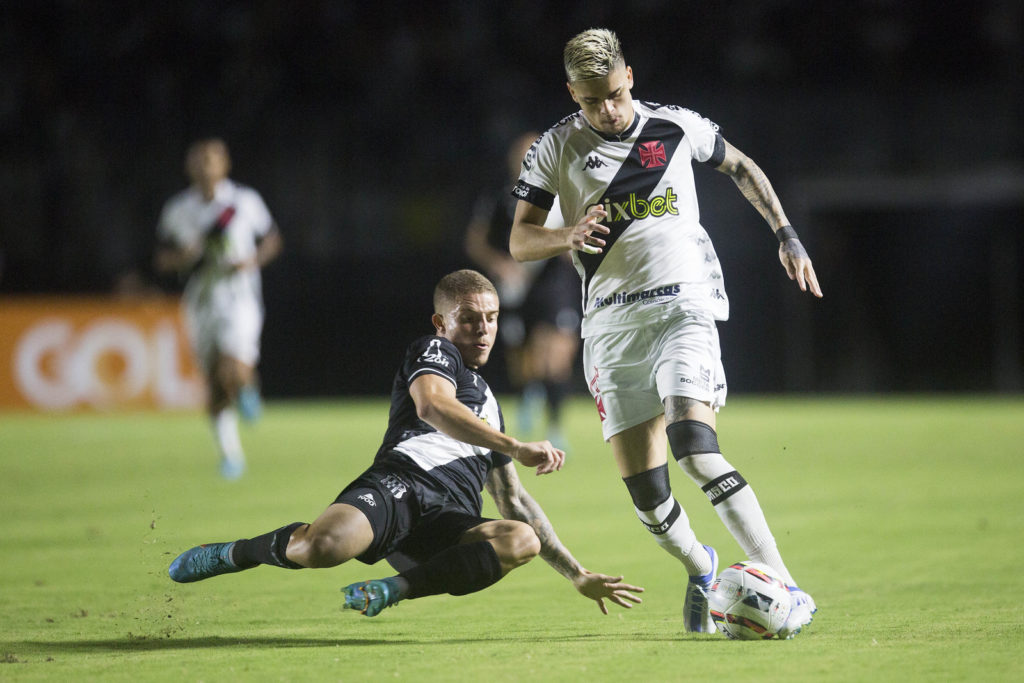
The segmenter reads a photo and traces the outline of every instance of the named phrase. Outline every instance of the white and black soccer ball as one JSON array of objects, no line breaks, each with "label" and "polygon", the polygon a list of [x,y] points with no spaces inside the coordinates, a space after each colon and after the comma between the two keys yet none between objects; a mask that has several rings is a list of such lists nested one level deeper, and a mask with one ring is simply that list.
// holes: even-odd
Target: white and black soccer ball
[{"label": "white and black soccer ball", "polygon": [[745,561],[733,564],[720,573],[713,583],[709,594],[710,612],[719,630],[731,639],[756,640],[776,638],[789,617],[792,609],[791,595],[784,582],[771,567],[761,563]]}]

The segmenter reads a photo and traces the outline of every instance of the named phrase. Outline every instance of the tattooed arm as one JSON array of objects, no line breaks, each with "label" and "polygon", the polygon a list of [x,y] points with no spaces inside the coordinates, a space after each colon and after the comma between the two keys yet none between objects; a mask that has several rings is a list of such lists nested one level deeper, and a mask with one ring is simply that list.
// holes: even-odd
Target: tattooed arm
[{"label": "tattooed arm", "polygon": [[603,613],[608,614],[604,599],[626,608],[631,608],[630,602],[637,603],[643,602],[629,591],[643,592],[644,588],[622,583],[623,576],[616,577],[590,572],[581,565],[560,541],[547,517],[539,505],[522,486],[513,463],[492,469],[486,482],[487,491],[492,496],[501,515],[506,519],[518,520],[530,525],[538,536],[541,546],[540,556],[559,573],[571,581],[580,593],[596,602]]},{"label": "tattooed arm", "polygon": [[[725,157],[717,170],[730,176],[744,196],[762,216],[780,239],[779,258],[790,279],[796,280],[802,292],[809,290],[818,298],[823,296],[809,256],[791,227],[773,187],[760,167],[749,157],[725,140]],[[779,232],[788,227],[788,232]]]}]

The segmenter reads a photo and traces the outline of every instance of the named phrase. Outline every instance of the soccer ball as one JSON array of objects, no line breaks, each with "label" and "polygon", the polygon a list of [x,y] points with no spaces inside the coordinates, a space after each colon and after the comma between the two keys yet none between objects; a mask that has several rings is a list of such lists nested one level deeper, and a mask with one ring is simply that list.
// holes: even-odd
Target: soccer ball
[{"label": "soccer ball", "polygon": [[771,639],[777,637],[779,631],[785,624],[792,609],[791,595],[784,582],[771,567],[761,563],[745,561],[728,566],[713,582],[709,595],[710,613],[718,629],[731,639],[748,640]]}]

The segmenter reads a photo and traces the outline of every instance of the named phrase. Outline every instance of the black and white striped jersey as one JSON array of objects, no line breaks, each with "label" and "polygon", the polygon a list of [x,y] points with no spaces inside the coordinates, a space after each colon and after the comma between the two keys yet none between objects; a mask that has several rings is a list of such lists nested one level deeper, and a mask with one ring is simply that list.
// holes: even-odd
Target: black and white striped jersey
[{"label": "black and white striped jersey", "polygon": [[526,155],[513,196],[550,211],[556,196],[567,226],[578,222],[593,205],[602,204],[609,214],[604,223],[612,230],[603,253],[594,255],[573,251],[573,261],[583,281],[583,336],[641,327],[676,310],[700,310],[720,320],[728,319],[728,304],[720,264],[708,234],[701,225],[691,160],[720,165],[725,147],[716,124],[694,112],[680,107],[633,101],[635,116],[629,128],[616,136],[602,133],[590,126],[581,111],[564,119],[539,137]]},{"label": "black and white striped jersey", "polygon": [[485,380],[477,373],[464,365],[460,352],[452,342],[442,337],[430,335],[419,338],[408,347],[404,360],[394,378],[388,427],[374,462],[394,463],[395,452],[400,453],[426,475],[457,497],[466,509],[479,512],[484,481],[490,469],[512,462],[508,456],[452,438],[419,419],[409,388],[413,381],[424,373],[435,374],[451,382],[456,387],[456,398],[480,418],[496,429],[504,431],[503,417],[498,403]]}]

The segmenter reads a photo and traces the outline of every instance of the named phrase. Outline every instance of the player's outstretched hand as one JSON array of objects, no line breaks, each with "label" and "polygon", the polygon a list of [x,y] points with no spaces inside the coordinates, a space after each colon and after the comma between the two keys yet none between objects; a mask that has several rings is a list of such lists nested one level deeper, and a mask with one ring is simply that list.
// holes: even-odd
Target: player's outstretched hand
[{"label": "player's outstretched hand", "polygon": [[812,263],[805,249],[799,239],[786,239],[780,244],[779,257],[782,264],[791,280],[796,280],[801,291],[809,291],[819,298],[823,297]]},{"label": "player's outstretched hand", "polygon": [[640,604],[643,600],[632,593],[644,593],[644,588],[622,582],[623,576],[616,577],[590,572],[584,569],[580,575],[574,580],[574,584],[580,593],[596,602],[604,615],[609,613],[604,601],[606,599],[626,609],[630,609],[633,603]]},{"label": "player's outstretched hand", "polygon": [[564,451],[554,447],[548,440],[533,442],[521,442],[512,457],[523,465],[529,467],[536,467],[538,476],[560,470],[564,464],[565,455]]},{"label": "player's outstretched hand", "polygon": [[597,222],[608,216],[602,205],[596,205],[590,209],[580,222],[574,226],[571,235],[571,249],[590,254],[600,254],[607,242],[593,234],[596,233],[605,235],[610,233],[610,228]]}]

